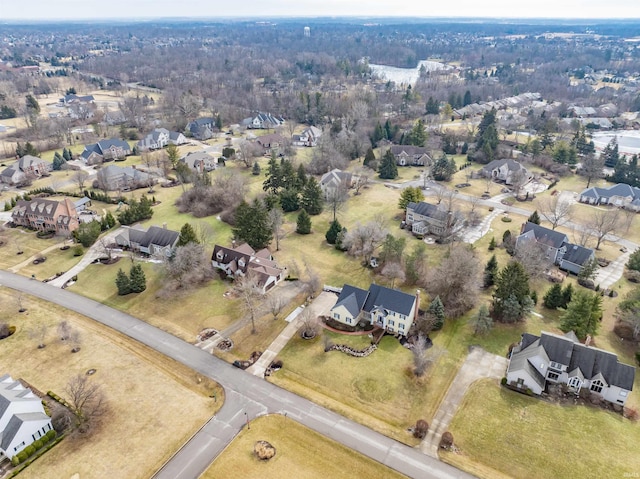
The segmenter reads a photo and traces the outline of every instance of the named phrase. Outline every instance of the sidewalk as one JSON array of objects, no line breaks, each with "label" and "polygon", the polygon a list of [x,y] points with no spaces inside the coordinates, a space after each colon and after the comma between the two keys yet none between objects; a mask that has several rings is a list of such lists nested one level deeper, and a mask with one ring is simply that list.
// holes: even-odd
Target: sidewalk
[{"label": "sidewalk", "polygon": [[34,255],[33,255],[20,263],[12,267],[8,268],[8,271],[15,273],[19,272],[23,268],[27,266],[31,263],[38,257],[43,256],[52,251],[60,248],[66,244],[66,242],[62,242],[51,246]]}]

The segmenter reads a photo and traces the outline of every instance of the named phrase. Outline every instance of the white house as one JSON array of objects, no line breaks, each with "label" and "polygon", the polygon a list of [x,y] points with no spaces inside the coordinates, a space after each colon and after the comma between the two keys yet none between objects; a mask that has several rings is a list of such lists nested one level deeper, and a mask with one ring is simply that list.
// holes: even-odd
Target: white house
[{"label": "white house", "polygon": [[637,211],[640,210],[640,188],[630,186],[630,185],[620,183],[605,188],[599,187],[591,187],[584,190],[580,193],[579,198],[580,202],[594,205],[607,204]]},{"label": "white house", "polygon": [[506,376],[508,384],[524,391],[528,390],[539,396],[549,384],[566,384],[576,393],[585,388],[609,402],[624,406],[633,387],[636,368],[619,362],[615,354],[580,343],[574,333],[570,332],[562,336],[542,331],[540,336],[524,333],[519,344],[511,352]]},{"label": "white house", "polygon": [[11,458],[21,451],[26,447],[45,435],[52,427],[50,417],[45,413],[41,400],[30,389],[26,388],[18,381],[14,381],[10,375],[6,374],[0,377],[0,456]]},{"label": "white house", "polygon": [[3,170],[0,174],[0,181],[7,184],[16,185],[21,183],[29,179],[33,179],[48,175],[48,174],[53,168],[52,162],[36,157],[29,155],[25,155],[17,161]]},{"label": "white house", "polygon": [[331,194],[340,188],[347,190],[353,186],[353,176],[351,173],[342,171],[338,169],[334,169],[322,176],[319,184],[326,198]]},{"label": "white house", "polygon": [[168,130],[164,128],[157,128],[153,130],[137,143],[138,150],[154,150],[163,148],[170,144],[179,145],[185,144],[187,141],[185,136],[181,133]]},{"label": "white house", "polygon": [[217,165],[217,161],[214,157],[203,151],[199,151],[195,152],[191,152],[186,155],[179,160],[188,166],[190,170],[199,173],[208,172],[216,169]]},{"label": "white house", "polygon": [[319,140],[322,135],[322,130],[314,126],[309,127],[304,129],[300,134],[296,134],[292,135],[292,144],[295,146],[299,146],[312,147],[316,146]]},{"label": "white house", "polygon": [[345,284],[336,303],[330,310],[330,315],[334,320],[347,325],[354,326],[361,322],[380,327],[393,334],[407,335],[418,313],[419,303],[419,295],[414,296],[400,291],[373,284],[366,290]]}]

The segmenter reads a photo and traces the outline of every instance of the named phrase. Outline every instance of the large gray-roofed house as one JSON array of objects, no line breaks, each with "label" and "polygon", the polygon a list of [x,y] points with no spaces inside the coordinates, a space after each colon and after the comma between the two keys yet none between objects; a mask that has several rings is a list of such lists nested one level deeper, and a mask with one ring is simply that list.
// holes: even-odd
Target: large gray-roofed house
[{"label": "large gray-roofed house", "polygon": [[624,207],[636,211],[640,210],[640,188],[634,187],[623,183],[619,183],[608,187],[591,187],[582,191],[579,196],[579,201],[585,203],[597,205],[602,204],[608,204],[620,207]]},{"label": "large gray-roofed house", "polygon": [[391,333],[406,336],[409,332],[418,310],[419,304],[418,297],[396,290],[373,284],[366,290],[345,284],[335,304],[330,311],[330,316],[336,321],[353,327],[362,321],[385,329]]},{"label": "large gray-roofed house", "polygon": [[120,234],[117,235],[115,239],[119,246],[128,248],[134,251],[138,251],[145,254],[153,256],[170,257],[176,247],[181,233],[162,227],[152,226],[145,230],[141,226],[135,227],[128,227],[124,226]]},{"label": "large gray-roofed house", "polygon": [[427,151],[428,148],[410,145],[391,145],[390,149],[396,160],[397,166],[422,166],[431,164],[432,160]]},{"label": "large gray-roofed house", "polygon": [[94,164],[101,163],[107,160],[122,159],[132,154],[131,148],[127,142],[123,140],[115,138],[98,141],[98,143],[87,145],[81,154],[80,157],[86,164]]},{"label": "large gray-roofed house", "polygon": [[216,120],[211,117],[205,117],[201,118],[198,118],[189,123],[186,128],[187,133],[199,140],[206,140],[212,138],[213,133],[216,129]]},{"label": "large gray-roofed house", "polygon": [[187,141],[183,134],[178,132],[170,131],[164,128],[157,128],[153,130],[137,143],[137,147],[142,150],[147,150],[149,149],[154,150],[163,148],[169,144],[180,145],[186,143]]},{"label": "large gray-roofed house", "polygon": [[407,205],[405,221],[407,225],[411,227],[412,233],[416,235],[433,235],[441,237],[462,227],[463,220],[459,212],[449,212],[437,205],[424,202],[417,203],[411,202]]},{"label": "large gray-roofed house", "polygon": [[483,167],[480,172],[483,176],[492,178],[495,180],[503,181],[508,185],[513,184],[515,179],[515,175],[519,174],[524,175],[526,181],[530,181],[533,177],[523,165],[516,161],[511,159],[498,159],[492,161]]},{"label": "large gray-roofed house", "polygon": [[571,331],[563,336],[543,331],[539,337],[528,333],[523,334],[520,342],[512,351],[507,371],[507,380],[509,384],[522,390],[530,389],[534,394],[540,394],[548,384],[566,384],[577,393],[584,387],[608,401],[623,406],[633,388],[635,376],[635,367],[619,362],[615,354],[580,343]]},{"label": "large gray-roofed house", "polygon": [[196,152],[191,152],[186,155],[179,160],[186,165],[190,168],[189,169],[195,172],[200,173],[211,171],[216,169],[217,165],[217,161],[215,158],[204,151],[198,151]]},{"label": "large gray-roofed house", "polygon": [[96,176],[96,180],[100,188],[111,191],[132,189],[149,186],[152,178],[149,174],[130,166],[122,167],[111,164],[100,169]]},{"label": "large gray-roofed house", "polygon": [[3,183],[13,185],[18,185],[30,179],[34,179],[48,174],[53,168],[52,162],[30,155],[25,155],[17,161],[6,168],[0,173],[0,181]]},{"label": "large gray-roofed house", "polygon": [[242,244],[238,246],[234,245],[230,248],[219,245],[215,245],[211,259],[213,267],[221,271],[223,275],[235,279],[250,276],[256,279],[256,284],[264,294],[279,283],[284,277],[284,269],[278,266],[268,249],[264,249],[256,251],[247,244]]},{"label": "large gray-roofed house", "polygon": [[596,256],[592,249],[573,244],[568,241],[568,237],[563,233],[530,222],[526,222],[521,229],[521,233],[516,239],[516,249],[523,247],[524,244],[533,241],[540,246],[542,252],[550,262],[558,266],[562,269],[577,274],[581,272],[583,267]]}]

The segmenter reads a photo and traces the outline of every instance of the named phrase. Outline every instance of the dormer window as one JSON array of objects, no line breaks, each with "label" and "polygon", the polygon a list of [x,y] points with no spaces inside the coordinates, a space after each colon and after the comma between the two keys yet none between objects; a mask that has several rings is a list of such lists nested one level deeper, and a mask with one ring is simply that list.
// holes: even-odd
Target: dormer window
[{"label": "dormer window", "polygon": [[244,268],[246,264],[244,260],[244,258],[243,260],[242,258],[238,260],[238,265],[240,268]]},{"label": "dormer window", "polygon": [[216,256],[219,261],[222,261],[224,258],[224,254],[222,250],[219,250]]}]

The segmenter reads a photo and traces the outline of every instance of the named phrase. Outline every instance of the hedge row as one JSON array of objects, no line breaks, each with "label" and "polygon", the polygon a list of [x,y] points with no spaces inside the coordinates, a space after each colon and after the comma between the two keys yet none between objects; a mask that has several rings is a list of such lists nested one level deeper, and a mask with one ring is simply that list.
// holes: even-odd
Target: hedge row
[{"label": "hedge row", "polygon": [[[41,453],[31,458],[28,458],[27,461],[21,464],[20,467],[16,467],[12,473],[6,479],[10,479],[16,476],[32,463],[36,460],[43,455],[43,453],[49,450],[59,443],[66,436],[62,435],[58,435],[54,430],[47,431],[47,434],[41,438],[42,441],[46,437],[47,439],[43,445]],[[11,459],[13,464],[13,459],[17,456]]]},{"label": "hedge row", "polygon": [[11,461],[14,466],[16,466],[26,461],[27,459],[35,454],[35,452],[41,449],[52,439],[57,435],[54,429],[48,431],[45,435],[28,446],[26,447],[16,455],[12,457]]},{"label": "hedge row", "polygon": [[47,394],[50,397],[60,404],[67,408],[71,410],[73,409],[72,407],[67,401],[51,391],[48,391]]}]

